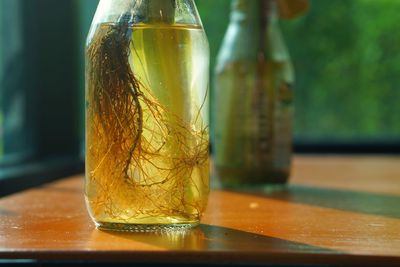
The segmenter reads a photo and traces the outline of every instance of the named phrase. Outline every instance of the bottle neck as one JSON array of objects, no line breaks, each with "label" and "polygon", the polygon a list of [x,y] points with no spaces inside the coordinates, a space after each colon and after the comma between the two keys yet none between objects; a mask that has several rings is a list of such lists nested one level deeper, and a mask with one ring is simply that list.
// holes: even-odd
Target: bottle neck
[{"label": "bottle neck", "polygon": [[243,36],[249,41],[248,45],[252,47],[250,50],[257,54],[255,55],[262,60],[269,55],[264,54],[271,49],[265,49],[270,46],[271,38],[271,33],[279,31],[276,0],[236,0],[232,2],[231,22],[231,26],[237,30]]},{"label": "bottle neck", "polygon": [[275,0],[236,0],[232,2],[231,13],[231,21],[234,22],[242,23],[247,26],[253,28],[255,27],[261,29],[266,28],[268,24],[272,24],[277,23],[277,4]]},{"label": "bottle neck", "polygon": [[149,0],[146,4],[148,17],[149,22],[168,23],[173,23],[175,19],[176,0]]},{"label": "bottle neck", "polygon": [[171,24],[179,21],[180,24],[197,25],[201,26],[201,22],[194,0],[100,0],[93,23],[93,25],[104,23],[126,22],[130,24],[149,23],[164,23]]}]

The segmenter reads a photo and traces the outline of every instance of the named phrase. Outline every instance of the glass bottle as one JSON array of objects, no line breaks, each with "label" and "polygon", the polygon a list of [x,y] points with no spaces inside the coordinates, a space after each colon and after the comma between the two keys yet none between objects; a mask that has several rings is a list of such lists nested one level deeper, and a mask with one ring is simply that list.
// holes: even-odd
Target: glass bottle
[{"label": "glass bottle", "polygon": [[288,180],[291,161],[293,98],[292,86],[294,79],[294,75],[292,65],[278,25],[277,4],[275,0],[237,0],[232,2],[232,9],[230,23],[218,56],[215,74],[215,83],[213,95],[212,116],[212,126],[213,137],[212,141],[214,169],[222,185],[227,187],[243,185],[278,184],[283,184]]},{"label": "glass bottle", "polygon": [[193,0],[101,0],[88,36],[86,55],[86,173],[85,191],[88,209],[97,226],[102,229],[133,231],[151,231],[191,227],[197,225],[206,206],[209,189],[208,83],[209,77],[209,45]]}]

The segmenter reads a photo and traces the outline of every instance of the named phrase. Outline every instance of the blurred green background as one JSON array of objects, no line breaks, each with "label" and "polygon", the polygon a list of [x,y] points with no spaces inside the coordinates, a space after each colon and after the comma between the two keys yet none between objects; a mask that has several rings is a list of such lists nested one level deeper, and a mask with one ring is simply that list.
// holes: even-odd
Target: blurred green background
[{"label": "blurred green background", "polygon": [[[294,20],[281,22],[281,27],[294,64],[296,73],[295,96],[295,139],[299,142],[322,144],[336,142],[349,143],[400,143],[400,91],[398,87],[400,79],[400,36],[397,32],[400,0],[337,0],[327,1],[313,0],[311,4],[311,10],[305,15]],[[98,0],[0,0],[0,162],[12,154],[24,154],[34,158],[39,155],[78,153],[82,150],[84,123],[83,117],[84,77],[84,50],[85,40]],[[196,0],[210,42],[212,69],[229,21],[230,0]]]},{"label": "blurred green background", "polygon": [[[313,0],[309,13],[299,18],[288,21],[281,21],[281,28],[294,65],[296,74],[295,94],[295,135],[297,140],[309,143],[346,142],[400,142],[400,36],[397,31],[399,21],[397,13],[400,8],[400,0],[337,0],[327,1]],[[228,11],[230,1],[222,0],[215,1],[205,0],[197,0],[198,7],[211,44],[212,63],[214,63],[229,17]]]},{"label": "blurred green background", "polygon": [[363,140],[388,141],[400,140],[400,92],[399,88],[400,76],[400,36],[396,31],[399,20],[397,14],[400,9],[400,1],[394,0],[336,0],[332,1],[312,1],[312,8],[307,15],[297,20],[283,23],[282,27],[295,66],[297,77],[296,90],[296,122],[295,127],[297,136],[311,140],[350,140],[354,142],[359,142]]}]

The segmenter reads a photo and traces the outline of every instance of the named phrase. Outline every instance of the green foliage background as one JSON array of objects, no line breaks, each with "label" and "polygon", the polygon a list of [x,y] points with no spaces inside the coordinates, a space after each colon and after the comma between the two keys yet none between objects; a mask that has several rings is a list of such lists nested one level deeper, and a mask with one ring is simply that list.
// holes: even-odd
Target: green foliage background
[{"label": "green foliage background", "polygon": [[[395,141],[400,139],[400,91],[398,87],[400,80],[400,34],[398,33],[400,0],[313,0],[311,4],[311,9],[307,14],[294,20],[281,22],[282,30],[294,64],[296,73],[295,96],[295,134],[298,140],[316,142],[337,141],[347,142],[378,141]],[[230,0],[197,0],[197,5],[210,41],[212,60],[213,64],[229,20]]]}]

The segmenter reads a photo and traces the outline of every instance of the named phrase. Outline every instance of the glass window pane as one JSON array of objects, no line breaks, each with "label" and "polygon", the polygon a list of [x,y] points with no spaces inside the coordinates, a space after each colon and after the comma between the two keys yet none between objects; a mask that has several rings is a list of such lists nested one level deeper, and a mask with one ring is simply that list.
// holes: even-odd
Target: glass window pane
[{"label": "glass window pane", "polygon": [[400,68],[400,36],[397,32],[398,24],[398,11],[400,7],[400,1],[394,0],[375,1],[371,0],[353,0],[317,1],[313,0],[311,4],[312,8],[307,15],[293,21],[287,21],[282,23],[285,36],[296,70],[296,136],[298,140],[315,143],[315,142],[328,143],[332,142],[351,143],[374,142],[400,142],[400,91],[398,87]]},{"label": "glass window pane", "polygon": [[32,88],[30,88],[29,75],[29,64],[25,61],[27,45],[24,39],[23,15],[22,4],[23,0],[2,0],[0,3],[0,165],[5,165],[9,163],[26,159],[32,156],[35,150],[34,133],[34,112],[32,104]]}]

